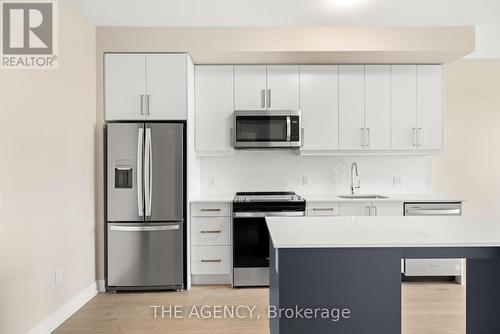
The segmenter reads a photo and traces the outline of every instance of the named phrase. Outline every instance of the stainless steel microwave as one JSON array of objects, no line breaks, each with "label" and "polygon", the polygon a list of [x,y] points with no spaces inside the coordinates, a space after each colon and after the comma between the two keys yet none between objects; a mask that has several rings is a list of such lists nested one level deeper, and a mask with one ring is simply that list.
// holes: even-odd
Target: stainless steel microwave
[{"label": "stainless steel microwave", "polygon": [[255,111],[234,111],[234,148],[300,148],[301,144],[301,113],[299,110],[281,111],[274,111],[259,110]]}]

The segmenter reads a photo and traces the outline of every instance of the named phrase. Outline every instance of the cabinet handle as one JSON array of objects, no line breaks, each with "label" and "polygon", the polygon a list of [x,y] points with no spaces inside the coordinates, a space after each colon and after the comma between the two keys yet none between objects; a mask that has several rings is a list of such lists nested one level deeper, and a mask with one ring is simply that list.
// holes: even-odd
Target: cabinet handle
[{"label": "cabinet handle", "polygon": [[150,94],[147,94],[146,97],[146,104],[147,108],[146,109],[147,115],[151,115],[150,110]]},{"label": "cabinet handle", "polygon": [[376,206],[372,206],[372,207],[374,211],[374,216],[378,216],[378,208]]},{"label": "cabinet handle", "polygon": [[365,135],[364,128],[360,128],[361,130],[361,147],[365,147]]},{"label": "cabinet handle", "polygon": [[314,208],[311,210],[316,211],[333,211],[336,209],[332,208]]},{"label": "cabinet handle", "polygon": [[266,104],[265,99],[266,101],[265,94],[265,89],[262,89],[261,92],[261,107],[264,108],[265,108]]},{"label": "cabinet handle", "polygon": [[201,259],[201,262],[204,263],[218,263],[222,262],[222,259]]},{"label": "cabinet handle", "polygon": [[202,209],[199,211],[206,212],[219,212],[222,210],[219,208],[205,208],[207,209]]},{"label": "cabinet handle", "polygon": [[413,145],[413,147],[417,147],[417,139],[416,128],[412,128]]},{"label": "cabinet handle", "polygon": [[204,234],[217,234],[223,232],[220,230],[202,230],[201,233]]},{"label": "cabinet handle", "polygon": [[305,130],[304,128],[301,128],[301,139],[300,137],[301,144],[301,148],[304,147]]},{"label": "cabinet handle", "polygon": [[234,130],[232,127],[230,130],[230,146],[233,146],[234,148],[235,141],[234,134]]},{"label": "cabinet handle", "polygon": [[417,137],[417,145],[418,147],[422,147],[423,137],[423,130],[420,126],[420,128],[418,128]]},{"label": "cabinet handle", "polygon": [[367,212],[366,210],[367,213],[367,216],[371,216],[371,206],[367,206],[366,208]]},{"label": "cabinet handle", "polygon": [[140,101],[141,115],[144,115],[144,94],[141,94],[140,97]]},{"label": "cabinet handle", "polygon": [[271,106],[271,89],[268,89],[268,94],[267,103],[267,107],[270,108]]},{"label": "cabinet handle", "polygon": [[370,143],[371,141],[370,128],[366,128],[366,132],[367,144],[366,146],[369,148],[371,143]]}]

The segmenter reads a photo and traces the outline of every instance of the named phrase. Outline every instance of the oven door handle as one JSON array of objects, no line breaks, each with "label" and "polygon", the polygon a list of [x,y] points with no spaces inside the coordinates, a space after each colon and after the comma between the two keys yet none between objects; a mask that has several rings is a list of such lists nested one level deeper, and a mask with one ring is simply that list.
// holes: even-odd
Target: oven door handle
[{"label": "oven door handle", "polygon": [[298,211],[294,212],[234,212],[233,215],[234,218],[252,218],[271,217],[300,217],[305,216],[305,212],[303,211]]}]

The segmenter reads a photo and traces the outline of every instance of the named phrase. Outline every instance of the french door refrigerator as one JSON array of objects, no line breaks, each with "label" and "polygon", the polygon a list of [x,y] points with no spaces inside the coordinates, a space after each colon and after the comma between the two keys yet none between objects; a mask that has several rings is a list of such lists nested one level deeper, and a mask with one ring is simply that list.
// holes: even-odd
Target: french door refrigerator
[{"label": "french door refrigerator", "polygon": [[154,290],[167,289],[182,290],[184,278],[184,212],[185,208],[184,169],[184,123],[108,123],[106,127],[106,186],[107,254],[106,287],[109,291],[124,290]]}]

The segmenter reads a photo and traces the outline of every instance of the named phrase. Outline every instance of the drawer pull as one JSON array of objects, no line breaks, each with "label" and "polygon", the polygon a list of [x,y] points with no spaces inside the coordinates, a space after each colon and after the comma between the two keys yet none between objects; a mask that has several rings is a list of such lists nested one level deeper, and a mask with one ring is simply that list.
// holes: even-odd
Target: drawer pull
[{"label": "drawer pull", "polygon": [[313,208],[313,211],[335,211],[335,209],[333,208]]},{"label": "drawer pull", "polygon": [[201,262],[204,263],[221,263],[222,261],[222,259],[202,259]]},{"label": "drawer pull", "polygon": [[199,211],[206,212],[219,212],[222,210],[219,208],[205,208],[207,209],[202,209]]},{"label": "drawer pull", "polygon": [[204,234],[217,234],[223,232],[220,230],[202,230],[201,233]]}]

